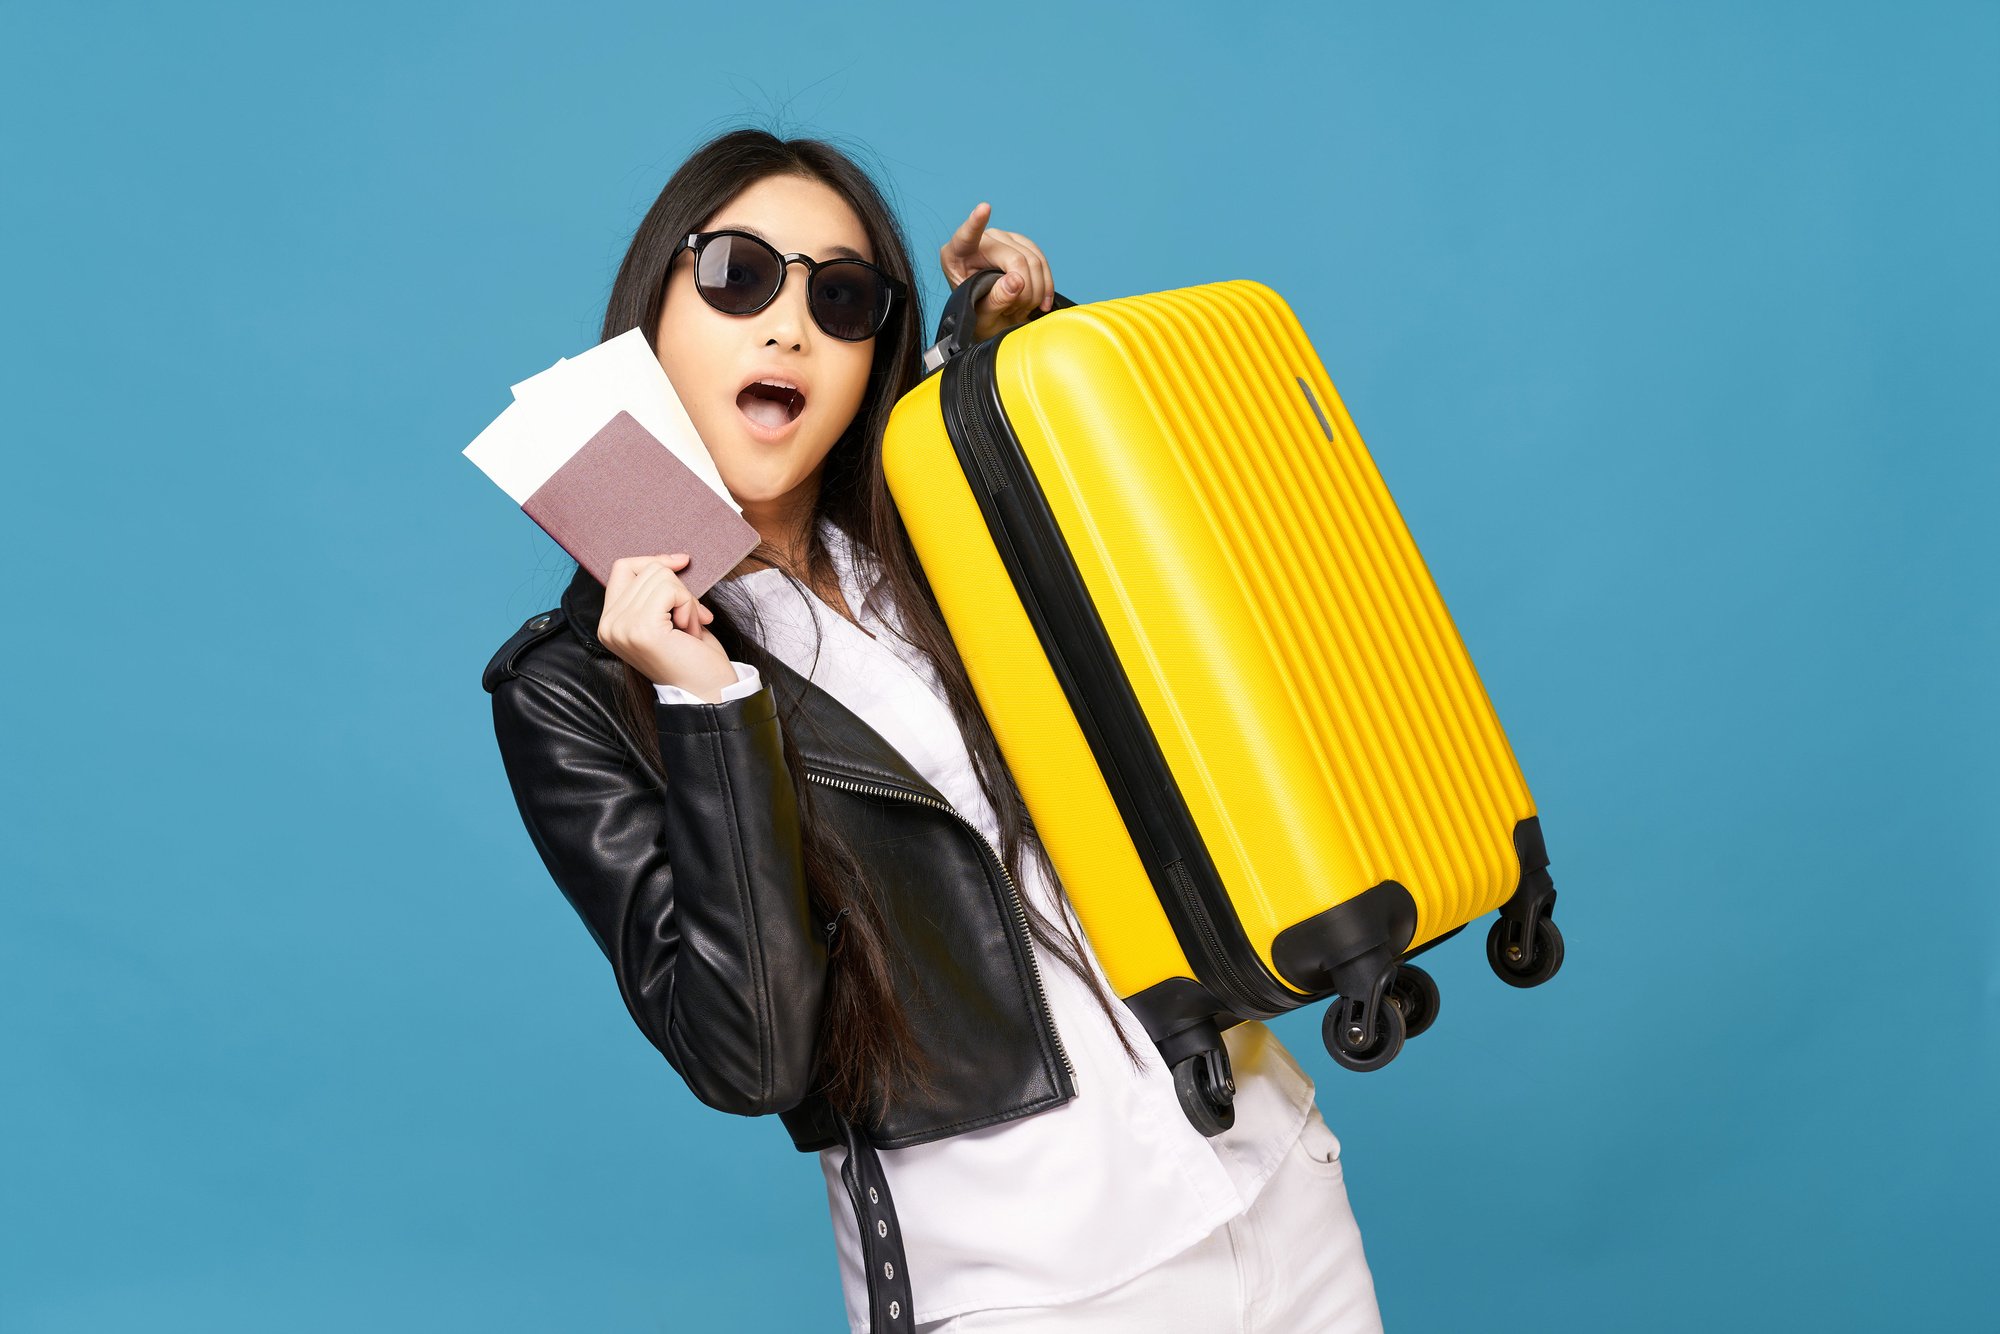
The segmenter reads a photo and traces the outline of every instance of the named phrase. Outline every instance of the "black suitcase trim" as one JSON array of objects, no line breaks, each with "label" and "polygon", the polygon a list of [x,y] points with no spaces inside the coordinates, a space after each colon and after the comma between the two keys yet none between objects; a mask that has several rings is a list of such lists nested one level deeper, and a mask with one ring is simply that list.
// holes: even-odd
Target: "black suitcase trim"
[{"label": "black suitcase trim", "polygon": [[[1250,944],[1121,663],[1000,400],[995,373],[996,354],[1003,333],[944,363],[939,396],[946,431],[1008,574],[1092,751],[1179,943],[1210,993],[1240,1017],[1262,1019],[1282,1014],[1327,996],[1329,992],[1298,993],[1272,974]],[[1156,1042],[1172,1034],[1151,1031],[1155,1023],[1185,1025],[1180,1006],[1145,1007],[1136,1011]]]}]

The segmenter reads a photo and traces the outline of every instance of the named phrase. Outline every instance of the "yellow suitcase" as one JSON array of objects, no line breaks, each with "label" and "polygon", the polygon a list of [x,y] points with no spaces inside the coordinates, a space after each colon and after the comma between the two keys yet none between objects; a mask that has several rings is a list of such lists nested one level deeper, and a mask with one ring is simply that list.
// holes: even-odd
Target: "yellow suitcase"
[{"label": "yellow suitcase", "polygon": [[1244,1018],[1266,1018],[1332,996],[1322,1031],[1336,1061],[1356,1071],[1384,1066],[1438,1011],[1436,984],[1406,960],[1497,908],[1487,947],[1493,971],[1514,986],[1534,986],[1556,973],[1563,951],[1535,804],[1477,673],[1398,510],[1294,313],[1267,285],[1239,280],[1079,305],[1058,296],[1055,310],[962,351],[958,330],[996,269],[962,282],[945,309],[925,379],[896,405],[883,447],[890,490],[1044,844],[1113,987],[1140,1018],[1172,1067],[1189,1119],[1211,1135],[1230,1125],[1232,1089],[1219,1031]]}]

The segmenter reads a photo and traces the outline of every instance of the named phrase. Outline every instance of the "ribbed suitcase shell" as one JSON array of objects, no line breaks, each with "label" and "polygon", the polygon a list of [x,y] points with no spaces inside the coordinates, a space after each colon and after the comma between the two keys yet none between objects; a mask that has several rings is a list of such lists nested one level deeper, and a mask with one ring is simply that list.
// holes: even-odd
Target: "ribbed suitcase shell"
[{"label": "ribbed suitcase shell", "polygon": [[[1230,281],[1057,309],[984,346],[1000,405],[1244,934],[1280,998],[1232,1008],[1266,1015],[1330,992],[1325,983],[1289,981],[1272,956],[1277,935],[1387,880],[1408,888],[1418,911],[1407,953],[1503,904],[1523,877],[1512,833],[1536,808],[1480,680],[1401,515],[1299,322],[1277,292],[1256,281]],[[932,374],[897,405],[884,442],[888,483],[987,714],[1068,894],[1115,989],[1126,998],[1195,972],[995,541],[975,490],[984,470],[948,434],[942,374]]]}]

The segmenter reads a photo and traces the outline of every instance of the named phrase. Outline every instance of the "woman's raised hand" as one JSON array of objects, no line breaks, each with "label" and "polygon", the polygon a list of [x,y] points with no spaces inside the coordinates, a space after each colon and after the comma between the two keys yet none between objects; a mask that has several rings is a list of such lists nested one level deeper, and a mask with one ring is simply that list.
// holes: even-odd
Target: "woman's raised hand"
[{"label": "woman's raised hand", "polygon": [[1050,311],[1055,291],[1048,264],[1040,248],[1024,234],[987,227],[991,211],[988,202],[979,203],[940,250],[940,262],[946,277],[953,289],[978,270],[998,268],[1004,270],[1004,276],[994,281],[977,304],[972,341],[981,341],[1032,317],[1037,310]]},{"label": "woman's raised hand", "polygon": [[705,697],[736,680],[736,673],[721,642],[706,631],[713,614],[688,591],[676,572],[690,560],[688,553],[676,552],[661,555],[617,558],[611,567],[596,637],[607,649],[654,682],[682,687]]}]

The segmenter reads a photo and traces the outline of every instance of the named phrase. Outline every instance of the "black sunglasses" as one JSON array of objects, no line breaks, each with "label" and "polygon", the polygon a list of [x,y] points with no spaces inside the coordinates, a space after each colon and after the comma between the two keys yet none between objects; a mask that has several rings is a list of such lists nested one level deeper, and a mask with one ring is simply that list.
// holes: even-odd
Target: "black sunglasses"
[{"label": "black sunglasses", "polygon": [[878,334],[907,293],[907,286],[864,260],[841,258],[821,262],[801,253],[781,254],[760,238],[741,231],[723,230],[686,235],[670,257],[668,269],[684,249],[695,252],[695,286],[709,305],[727,314],[748,315],[765,308],[778,296],[791,263],[803,263],[808,269],[808,310],[818,327],[833,338],[861,342]]}]

